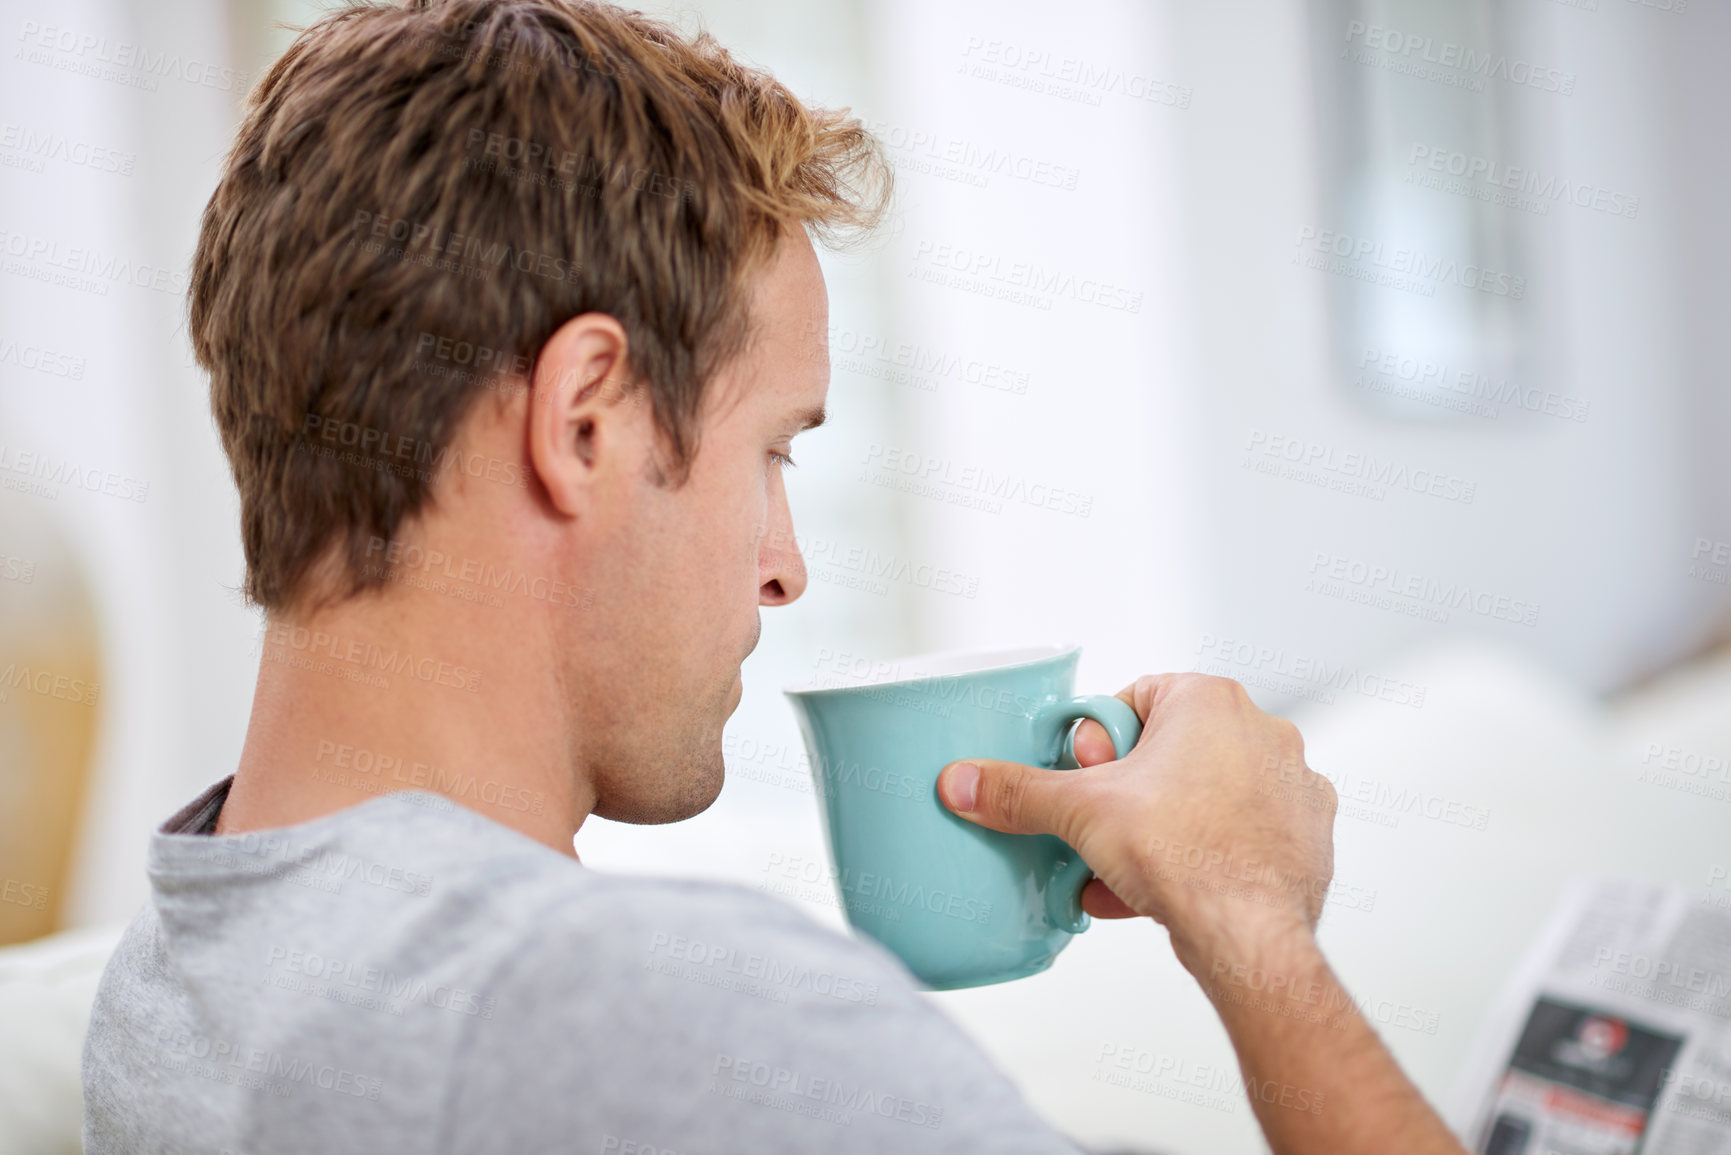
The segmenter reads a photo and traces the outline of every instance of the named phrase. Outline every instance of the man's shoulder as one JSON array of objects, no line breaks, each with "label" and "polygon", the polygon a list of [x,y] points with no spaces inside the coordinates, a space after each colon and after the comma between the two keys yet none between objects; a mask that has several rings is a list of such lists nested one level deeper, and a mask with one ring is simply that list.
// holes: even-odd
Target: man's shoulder
[{"label": "man's shoulder", "polygon": [[483,985],[486,1012],[464,1036],[448,1111],[459,1150],[480,1142],[480,1132],[502,1148],[526,1149],[578,1135],[589,1150],[628,1150],[623,1140],[640,1136],[647,1149],[1006,1152],[1070,1151],[1018,1098],[1014,1088],[967,1037],[924,997],[908,971],[878,943],[833,931],[775,897],[736,883],[591,875],[512,933],[513,949]]},{"label": "man's shoulder", "polygon": [[874,1004],[886,984],[912,989],[912,979],[898,961],[878,944],[826,927],[785,900],[738,882],[619,874],[585,865],[470,812],[436,813],[403,798],[397,821],[368,851],[380,868],[403,867],[414,885],[439,913],[440,937],[466,939],[473,948],[500,961],[490,980],[503,988],[533,987],[555,975],[562,980],[683,975],[691,992],[705,988],[750,989],[765,983],[764,996],[778,1002],[817,985],[827,994],[841,987]]},{"label": "man's shoulder", "polygon": [[512,931],[514,965],[502,968],[498,979],[506,986],[536,985],[551,971],[564,978],[596,980],[593,989],[611,990],[629,976],[655,987],[664,1001],[728,991],[767,1003],[840,1000],[875,1007],[890,989],[912,995],[914,982],[897,960],[877,944],[828,928],[784,901],[735,882],[627,876],[587,870],[550,894],[548,904]]}]

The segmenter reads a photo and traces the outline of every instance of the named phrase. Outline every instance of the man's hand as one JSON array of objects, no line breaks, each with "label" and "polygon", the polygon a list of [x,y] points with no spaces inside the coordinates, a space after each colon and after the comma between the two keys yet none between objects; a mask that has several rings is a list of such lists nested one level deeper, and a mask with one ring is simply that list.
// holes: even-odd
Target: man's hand
[{"label": "man's hand", "polygon": [[985,759],[951,764],[939,776],[940,797],[957,814],[988,828],[1011,833],[1053,833],[1075,847],[1097,876],[1083,892],[1083,909],[1102,918],[1148,915],[1168,926],[1179,958],[1198,979],[1206,981],[1210,956],[1222,934],[1239,941],[1251,930],[1307,932],[1316,925],[1332,874],[1332,823],[1337,801],[1331,784],[1303,766],[1303,741],[1292,723],[1261,711],[1235,681],[1196,674],[1144,676],[1117,696],[1135,709],[1145,727],[1135,750],[1116,762],[1103,728],[1090,721],[1079,727],[1074,743],[1081,770],[1056,771]]},{"label": "man's hand", "polygon": [[1209,995],[1237,1051],[1248,1096],[1272,1148],[1283,1155],[1465,1155],[1464,1151],[1404,1075],[1331,972],[1312,935],[1332,874],[1332,823],[1338,800],[1329,782],[1305,768],[1297,728],[1259,710],[1237,682],[1192,673],[1144,677],[1118,696],[1134,708],[1145,726],[1134,751],[1117,761],[1103,728],[1089,721],[1078,728],[1074,743],[1081,770],[1055,771],[990,760],[954,763],[942,770],[938,788],[946,805],[969,820],[1006,833],[1054,833],[1076,848],[1097,875],[1083,893],[1083,908],[1100,917],[1151,916],[1168,926],[1176,955]]}]

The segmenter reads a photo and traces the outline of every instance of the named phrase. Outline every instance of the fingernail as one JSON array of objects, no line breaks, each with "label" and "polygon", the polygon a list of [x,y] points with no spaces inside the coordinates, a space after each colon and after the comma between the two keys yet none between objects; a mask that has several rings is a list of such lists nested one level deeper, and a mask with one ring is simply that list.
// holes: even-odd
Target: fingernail
[{"label": "fingernail", "polygon": [[950,793],[955,809],[959,811],[970,812],[974,809],[977,798],[977,789],[980,776],[980,767],[970,762],[956,763],[952,771]]}]

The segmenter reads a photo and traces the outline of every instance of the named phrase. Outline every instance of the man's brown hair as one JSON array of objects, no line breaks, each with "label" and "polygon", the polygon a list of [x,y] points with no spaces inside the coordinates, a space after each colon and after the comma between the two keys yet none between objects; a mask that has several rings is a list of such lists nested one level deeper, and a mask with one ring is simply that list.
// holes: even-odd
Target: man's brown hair
[{"label": "man's brown hair", "polygon": [[386,573],[367,560],[426,504],[440,470],[470,467],[452,452],[456,431],[477,397],[503,381],[522,381],[547,338],[569,318],[592,310],[616,317],[627,335],[630,374],[648,394],[672,483],[682,482],[693,454],[704,386],[748,341],[748,275],[768,262],[784,227],[803,225],[827,241],[873,227],[891,187],[879,145],[848,112],[808,108],[769,75],[740,65],[706,33],[691,37],[640,14],[585,0],[413,0],[405,6],[352,5],[307,28],[253,90],[228,164],[203,216],[190,289],[190,332],[199,363],[211,374],[212,407],[240,493],[247,599],[272,611],[295,607],[308,592],[309,574],[328,555],[341,578],[332,597],[382,586]]}]

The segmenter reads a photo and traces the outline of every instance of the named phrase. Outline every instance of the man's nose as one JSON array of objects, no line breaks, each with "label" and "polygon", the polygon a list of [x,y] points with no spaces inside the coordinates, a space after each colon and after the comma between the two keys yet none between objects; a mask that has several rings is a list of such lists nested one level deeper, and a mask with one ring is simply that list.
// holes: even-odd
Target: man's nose
[{"label": "man's nose", "polygon": [[806,567],[794,535],[790,512],[783,497],[776,505],[759,547],[760,606],[786,605],[796,600],[805,591],[808,580]]}]

